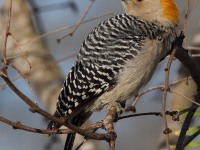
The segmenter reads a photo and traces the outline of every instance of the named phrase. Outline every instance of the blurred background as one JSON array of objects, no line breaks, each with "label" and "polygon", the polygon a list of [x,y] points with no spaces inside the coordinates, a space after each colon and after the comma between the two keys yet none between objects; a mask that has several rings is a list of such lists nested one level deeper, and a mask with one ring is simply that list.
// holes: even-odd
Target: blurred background
[{"label": "blurred background", "polygon": [[[55,103],[63,81],[74,62],[76,58],[76,54],[79,50],[82,42],[92,29],[100,23],[113,15],[124,13],[120,0],[95,0],[93,3],[89,0],[14,0],[13,4],[11,24],[11,31],[14,37],[9,37],[8,46],[8,56],[10,60],[26,77],[30,84],[29,84],[12,68],[8,70],[9,76],[18,88],[26,95],[34,101],[41,107],[49,112],[53,113],[55,109]],[[164,142],[162,138],[163,124],[162,118],[157,116],[145,116],[121,120],[116,123],[115,128],[117,133],[116,150],[159,150],[165,148]],[[62,149],[64,144],[63,139],[58,136],[51,136],[27,132],[20,130],[13,130],[12,127],[0,122],[0,150],[51,150]],[[0,79],[0,115],[15,122],[19,121],[24,124],[32,127],[46,129],[47,121],[39,115],[31,113],[28,106],[5,85],[2,79]],[[200,0],[191,0],[191,2],[187,24],[186,37],[186,47],[196,46],[200,45]],[[136,107],[136,113],[157,111],[161,111],[162,92],[158,91],[153,91],[141,97]],[[167,58],[159,64],[155,73],[149,84],[145,86],[143,90],[154,86],[163,84],[165,80],[164,69],[166,65]],[[5,31],[5,27],[7,16],[7,10],[10,0],[0,0],[0,5],[1,9],[0,14],[0,33],[1,52],[3,43],[3,34]],[[187,71],[181,66],[178,60],[174,60],[171,70],[170,79],[170,83],[187,75]],[[173,98],[168,93],[168,105],[170,110],[175,110],[185,106],[189,106],[188,102],[182,99],[178,100],[178,97]],[[99,141],[94,143],[90,139],[90,142],[85,142],[88,147],[80,149],[94,150],[108,149],[108,143]],[[180,13],[180,26],[176,33],[181,32],[187,0],[176,0]],[[194,96],[195,90],[195,86],[189,81],[189,85],[184,84],[174,87],[178,89],[181,87],[181,91],[188,96]],[[87,21],[79,26],[72,36],[69,35],[73,31],[74,27],[60,31],[57,31],[77,24],[86,11],[90,4],[91,8],[83,21]],[[93,123],[103,120],[105,116],[105,109],[100,112],[94,113],[90,119]],[[179,123],[171,121],[169,117],[169,127],[174,131],[179,130],[182,119]],[[129,106],[134,99],[132,99],[127,102]],[[197,51],[191,51],[191,53],[197,53]],[[64,40],[61,38],[68,35]],[[91,22],[87,20],[93,19]]]}]

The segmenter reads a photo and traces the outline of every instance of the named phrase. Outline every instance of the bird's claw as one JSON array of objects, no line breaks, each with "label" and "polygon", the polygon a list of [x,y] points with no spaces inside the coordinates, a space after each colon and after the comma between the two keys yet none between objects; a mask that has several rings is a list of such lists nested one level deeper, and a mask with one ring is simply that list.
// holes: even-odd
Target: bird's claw
[{"label": "bird's claw", "polygon": [[122,107],[120,103],[118,102],[110,102],[107,107],[107,114],[111,108],[114,107],[116,110],[116,114],[117,116],[115,117],[120,117],[123,111],[122,112]]}]

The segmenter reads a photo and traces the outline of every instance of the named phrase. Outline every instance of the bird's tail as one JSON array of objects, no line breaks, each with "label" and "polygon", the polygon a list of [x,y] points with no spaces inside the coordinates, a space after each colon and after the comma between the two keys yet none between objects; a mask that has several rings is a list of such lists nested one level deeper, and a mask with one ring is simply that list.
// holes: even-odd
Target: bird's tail
[{"label": "bird's tail", "polygon": [[69,133],[67,136],[64,148],[64,150],[72,150],[72,149],[74,142],[76,134],[74,133]]},{"label": "bird's tail", "polygon": [[[52,121],[51,120],[47,126],[47,129],[50,130],[59,129],[60,127],[60,125],[59,124]],[[56,111],[53,116],[60,118],[60,114]]]},{"label": "bird's tail", "polygon": [[[65,144],[64,150],[72,150],[75,138],[76,134],[77,133],[69,133],[67,136]],[[82,120],[81,116],[77,115],[79,116],[74,117],[71,122],[73,125],[77,126],[81,126],[83,123],[83,118]]]},{"label": "bird's tail", "polygon": [[[76,116],[71,120],[71,124],[75,125],[76,126],[80,127],[91,114],[92,113],[83,113],[85,114],[80,113],[80,114]],[[75,135],[77,134],[73,133],[69,133],[67,136],[65,144],[64,150],[72,150],[75,138]],[[52,121],[50,121],[47,127],[47,129],[51,130],[55,129],[59,129],[61,126],[59,124]],[[54,114],[54,116],[59,118],[61,117],[59,113],[56,111]]]}]

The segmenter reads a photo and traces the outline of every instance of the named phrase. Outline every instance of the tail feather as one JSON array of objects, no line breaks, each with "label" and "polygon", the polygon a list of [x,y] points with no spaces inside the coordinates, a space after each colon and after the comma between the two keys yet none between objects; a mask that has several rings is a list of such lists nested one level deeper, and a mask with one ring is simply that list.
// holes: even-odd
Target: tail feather
[{"label": "tail feather", "polygon": [[[64,150],[72,150],[76,134],[77,133],[69,133],[67,136],[65,144]],[[80,114],[76,116],[71,120],[71,124],[72,124],[79,127],[86,121],[84,120],[88,118],[88,117],[85,113],[84,117]],[[58,129],[61,127],[59,124],[52,121],[50,121],[47,127],[47,129],[51,130]],[[59,118],[61,117],[59,113],[56,111],[54,114],[54,116]]]},{"label": "tail feather", "polygon": [[74,133],[69,133],[67,136],[64,148],[64,150],[72,150],[75,138],[76,134]]},{"label": "tail feather", "polygon": [[[50,130],[52,130],[60,128],[60,125],[59,124],[52,121],[51,120],[47,126],[47,129]],[[60,114],[56,111],[53,116],[60,118]]]},{"label": "tail feather", "polygon": [[[70,133],[69,135],[68,133],[66,140],[64,150],[72,150],[76,134],[74,133]],[[71,123],[76,126],[81,126],[83,123],[84,122],[82,117],[80,116],[82,115],[78,115],[72,119]]]}]

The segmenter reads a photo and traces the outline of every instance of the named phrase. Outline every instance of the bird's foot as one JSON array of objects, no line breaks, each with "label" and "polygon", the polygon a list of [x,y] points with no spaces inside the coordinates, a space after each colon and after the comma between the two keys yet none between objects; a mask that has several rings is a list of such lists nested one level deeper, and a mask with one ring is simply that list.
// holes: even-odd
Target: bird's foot
[{"label": "bird's foot", "polygon": [[120,117],[123,111],[122,108],[121,104],[118,102],[109,102],[109,103],[107,107],[107,114],[111,108],[114,107],[116,110],[116,117]]}]

